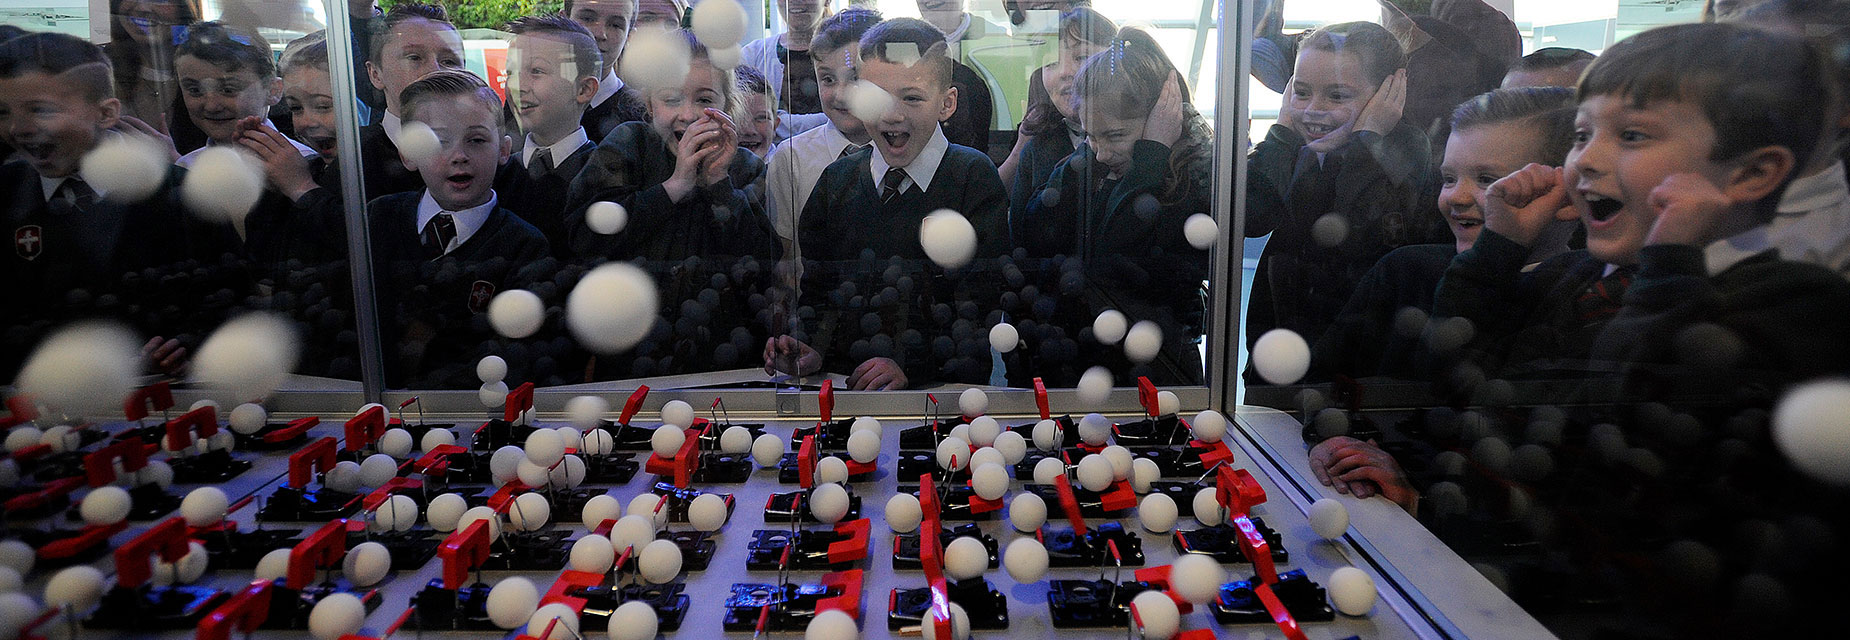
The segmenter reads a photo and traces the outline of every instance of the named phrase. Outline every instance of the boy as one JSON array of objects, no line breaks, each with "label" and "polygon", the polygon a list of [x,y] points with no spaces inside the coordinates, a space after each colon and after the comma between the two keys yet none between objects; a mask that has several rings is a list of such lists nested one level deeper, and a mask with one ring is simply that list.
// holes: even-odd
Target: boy
[{"label": "boy", "polygon": [[416,2],[403,2],[393,6],[375,25],[366,66],[367,76],[371,85],[385,94],[385,109],[379,120],[361,130],[361,150],[364,157],[364,180],[366,197],[369,201],[383,195],[420,189],[422,184],[415,172],[389,159],[397,157],[402,109],[398,99],[404,88],[412,82],[438,69],[461,69],[463,65],[463,45],[459,34],[441,6]]},{"label": "boy", "polygon": [[1545,47],[1518,59],[1505,75],[1501,84],[1501,88],[1512,88],[1537,86],[1575,87],[1583,71],[1595,60],[1595,55],[1584,50],[1562,47]]},{"label": "boy", "polygon": [[649,27],[672,31],[683,28],[687,10],[687,2],[683,0],[638,0],[638,7],[635,20],[636,27]]},{"label": "boy", "polygon": [[564,196],[572,178],[582,169],[595,146],[581,123],[586,108],[601,89],[597,75],[604,69],[594,37],[580,24],[561,16],[522,17],[507,26],[516,35],[510,47],[510,69],[507,89],[515,117],[525,135],[517,166],[500,177],[499,184],[507,208],[543,232],[555,251],[565,249]]},{"label": "boy", "polygon": [[740,98],[739,113],[735,119],[739,124],[739,145],[762,159],[767,159],[773,150],[779,118],[773,107],[777,100],[771,85],[762,74],[752,67],[740,66],[735,71],[737,88]]},{"label": "boy", "polygon": [[[797,240],[806,263],[820,263],[804,275],[803,298],[819,300],[856,272],[856,260],[868,252],[877,259],[893,256],[913,262],[919,279],[935,279],[941,271],[923,266],[925,256],[919,239],[921,224],[926,215],[943,208],[961,213],[976,230],[976,260],[983,261],[1010,251],[1006,223],[1006,194],[995,168],[980,151],[948,142],[939,123],[957,111],[959,94],[951,85],[953,60],[947,55],[942,32],[923,20],[900,18],[878,24],[864,33],[859,46],[859,75],[894,97],[894,104],[880,120],[866,123],[875,149],[852,153],[825,169],[802,212]],[[890,357],[852,358],[848,335],[833,335],[852,323],[826,323],[812,335],[823,367],[846,367],[861,361],[848,382],[856,389],[903,388],[936,372],[921,358],[913,358],[903,367]],[[781,338],[766,351],[797,349]],[[979,382],[987,379],[987,359],[983,361]]]},{"label": "boy", "polygon": [[814,62],[823,112],[828,118],[829,126],[817,127],[786,140],[768,159],[767,211],[787,255],[795,255],[797,219],[822,173],[830,164],[870,144],[871,138],[864,124],[848,109],[847,91],[858,79],[855,66],[856,45],[866,31],[881,21],[880,14],[870,10],[851,8],[822,22],[807,51]]},{"label": "boy", "polygon": [[567,0],[563,8],[566,15],[586,28],[596,41],[604,67],[596,93],[580,121],[593,143],[599,142],[613,129],[624,122],[645,120],[647,106],[643,99],[625,87],[617,72],[632,27],[638,17],[636,0]]},{"label": "boy", "polygon": [[987,154],[989,150],[989,134],[993,119],[994,100],[984,76],[969,66],[975,61],[965,56],[963,42],[994,36],[1007,36],[1007,29],[966,12],[967,0],[915,0],[922,20],[939,29],[944,35],[948,54],[953,62],[951,86],[958,90],[959,107],[944,123],[945,134],[951,142],[970,147]]},{"label": "boy", "polygon": [[550,252],[544,235],[500,205],[493,187],[496,168],[511,154],[512,140],[501,133],[502,102],[484,82],[467,71],[439,70],[411,83],[394,100],[405,118],[429,124],[443,145],[440,151],[418,164],[404,158],[402,166],[417,173],[425,186],[422,191],[394,194],[369,202],[368,210],[375,276],[380,288],[382,327],[390,345],[387,374],[391,384],[473,386],[474,347],[494,336],[478,318],[494,295],[530,280],[517,274],[521,267],[540,260]]}]

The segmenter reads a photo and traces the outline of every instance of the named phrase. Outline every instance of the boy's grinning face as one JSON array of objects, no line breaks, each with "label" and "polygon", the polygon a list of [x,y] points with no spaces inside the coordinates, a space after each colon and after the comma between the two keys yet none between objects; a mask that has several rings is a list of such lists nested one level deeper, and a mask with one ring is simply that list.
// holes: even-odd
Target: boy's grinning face
[{"label": "boy's grinning face", "polygon": [[692,65],[682,87],[654,89],[650,93],[650,123],[667,143],[671,151],[679,150],[677,144],[687,128],[705,116],[704,110],[709,108],[726,110],[721,74],[711,65],[697,59]]},{"label": "boy's grinning face", "polygon": [[328,71],[310,66],[301,66],[287,71],[283,78],[283,91],[291,116],[297,137],[322,155],[331,158],[337,153],[336,136],[335,100],[331,90],[330,75]]},{"label": "boy's grinning face", "polygon": [[391,32],[378,36],[387,39],[382,48],[381,61],[366,61],[369,78],[373,86],[385,92],[388,111],[394,114],[401,114],[398,98],[404,87],[424,76],[440,69],[461,69],[463,65],[463,44],[458,32],[449,26],[420,18],[413,18],[397,24]]},{"label": "boy's grinning face", "polygon": [[1360,59],[1354,54],[1307,48],[1300,53],[1291,86],[1287,88],[1287,101],[1284,108],[1293,111],[1296,132],[1308,142],[1318,140],[1344,125],[1353,122],[1372,98],[1378,84],[1365,80]]},{"label": "boy's grinning face", "polygon": [[865,125],[849,111],[848,90],[859,77],[856,67],[858,60],[852,51],[853,46],[830,52],[813,52],[821,106],[833,126],[845,136],[859,144],[865,144],[869,135]]},{"label": "boy's grinning face", "polygon": [[911,66],[875,59],[863,59],[861,63],[861,77],[884,90],[894,98],[893,106],[877,122],[865,123],[883,157],[892,167],[907,167],[915,160],[932,137],[941,122],[955,113],[957,96],[955,88],[950,88],[938,75],[936,66],[922,61]]},{"label": "boy's grinning face", "polygon": [[739,145],[762,157],[767,156],[775,137],[776,117],[771,108],[769,97],[761,93],[746,93],[744,97],[745,118],[741,122],[737,132]]},{"label": "boy's grinning face", "polygon": [[1658,215],[1649,201],[1650,194],[1667,176],[1692,172],[1720,185],[1728,167],[1709,159],[1718,139],[1715,130],[1699,107],[1684,101],[1658,100],[1638,108],[1626,96],[1596,95],[1582,98],[1576,117],[1575,142],[1566,159],[1566,177],[1569,196],[1587,230],[1587,249],[1594,257],[1612,264],[1633,264]]},{"label": "boy's grinning face", "polygon": [[[579,90],[590,86],[578,84],[579,73],[569,44],[554,38],[533,34],[523,34],[515,38],[509,54],[508,96],[521,129],[541,140],[556,140],[578,128],[582,113],[581,105],[589,102],[595,92]],[[584,70],[588,74],[597,70]]]},{"label": "boy's grinning face", "polygon": [[94,100],[85,95],[79,84],[63,77],[34,71],[7,78],[0,78],[0,139],[14,147],[41,176],[49,178],[67,177],[78,172],[83,155],[97,145],[104,131],[117,123],[120,102],[113,98]]},{"label": "boy's grinning face", "polygon": [[477,97],[461,95],[435,97],[418,103],[415,119],[429,124],[441,144],[441,150],[415,167],[434,200],[447,210],[458,211],[486,203],[498,168],[509,156],[512,141],[500,134],[499,113],[489,110]]},{"label": "boy's grinning face", "polygon": [[614,68],[625,47],[636,11],[635,0],[579,0],[573,3],[573,11],[569,17],[583,26],[592,34],[598,45],[606,68]]},{"label": "boy's grinning face", "polygon": [[252,69],[228,71],[208,61],[192,56],[182,56],[175,63],[183,101],[191,119],[216,144],[235,144],[241,132],[237,124],[245,117],[266,118],[270,107],[280,99],[280,85],[273,79],[259,78]]},{"label": "boy's grinning face", "polygon": [[1485,195],[1491,184],[1533,162],[1542,162],[1542,140],[1525,121],[1513,121],[1454,130],[1450,135],[1440,168],[1441,182],[1438,204],[1455,238],[1456,250],[1462,253],[1473,246],[1483,228]]}]

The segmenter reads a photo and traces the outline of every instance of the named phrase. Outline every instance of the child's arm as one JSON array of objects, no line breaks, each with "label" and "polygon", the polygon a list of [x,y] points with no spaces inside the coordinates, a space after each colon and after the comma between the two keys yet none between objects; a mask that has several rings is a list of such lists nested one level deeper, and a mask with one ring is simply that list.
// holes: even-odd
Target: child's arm
[{"label": "child's arm", "polygon": [[1532,164],[1494,183],[1487,192],[1484,230],[1472,248],[1458,255],[1447,268],[1435,293],[1433,319],[1460,318],[1471,321],[1472,343],[1490,350],[1521,329],[1533,301],[1524,299],[1520,273],[1529,255],[1529,246],[1552,221],[1574,216],[1567,199],[1566,186],[1561,169]]},{"label": "child's arm", "polygon": [[240,136],[239,143],[246,149],[256,154],[263,163],[265,174],[272,185],[292,202],[299,201],[308,191],[318,188],[309,169],[309,160],[278,131],[252,117],[245,120],[252,121]]}]

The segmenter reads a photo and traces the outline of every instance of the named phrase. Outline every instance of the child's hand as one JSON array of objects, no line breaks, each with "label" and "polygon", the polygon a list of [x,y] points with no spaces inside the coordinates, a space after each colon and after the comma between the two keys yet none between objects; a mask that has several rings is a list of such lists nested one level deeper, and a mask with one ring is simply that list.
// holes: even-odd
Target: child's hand
[{"label": "child's hand", "polygon": [[1493,183],[1487,191],[1485,198],[1485,228],[1504,236],[1526,247],[1532,245],[1552,222],[1563,220],[1575,220],[1577,216],[1568,199],[1567,188],[1562,169],[1533,163]]},{"label": "child's hand", "polygon": [[812,347],[787,335],[768,338],[764,350],[764,367],[767,374],[775,375],[780,372],[796,376],[808,375],[821,369],[821,356]]},{"label": "child's hand", "polygon": [[729,178],[728,172],[738,146],[738,131],[730,117],[720,110],[709,108],[705,110],[706,119],[717,126],[721,136],[713,145],[715,152],[708,156],[702,164],[698,184],[706,186],[722,182]]},{"label": "child's hand", "polygon": [[1365,442],[1341,436],[1323,440],[1309,451],[1310,467],[1319,482],[1340,492],[1364,499],[1378,494],[1397,504],[1409,513],[1414,513],[1419,496],[1405,472],[1395,459],[1372,441]]},{"label": "child's hand", "polygon": [[845,381],[849,390],[902,390],[908,386],[909,380],[897,362],[889,358],[878,357],[869,359],[860,365]]},{"label": "child's hand", "polygon": [[147,369],[151,371],[176,377],[183,372],[189,360],[188,350],[176,339],[155,336],[142,346],[141,352]]},{"label": "child's hand", "polygon": [[1296,127],[1301,111],[1293,106],[1295,76],[1287,80],[1285,92],[1281,98],[1276,124],[1296,132]]},{"label": "child's hand", "polygon": [[1733,207],[1733,201],[1711,182],[1697,174],[1684,173],[1668,176],[1649,195],[1648,202],[1657,215],[1646,241],[1646,245],[1680,244],[1694,246],[1706,245],[1717,228],[1723,226],[1723,220]]},{"label": "child's hand", "polygon": [[162,127],[157,128],[142,120],[132,116],[124,115],[119,118],[119,122],[114,128],[121,133],[142,135],[154,139],[169,155],[169,162],[177,162],[181,156],[177,151],[172,138],[165,130],[165,114],[162,114]]},{"label": "child's hand", "polygon": [[686,127],[676,145],[675,172],[662,184],[671,202],[679,203],[700,183],[703,165],[716,149],[713,143],[723,135],[716,124],[705,117]]},{"label": "child's hand", "polygon": [[1406,99],[1406,70],[1402,69],[1384,79],[1384,80],[1357,118],[1354,124],[1355,131],[1370,131],[1380,135],[1385,135],[1399,123],[1403,115]]},{"label": "child's hand", "polygon": [[250,128],[244,128],[240,122],[239,144],[256,155],[262,161],[266,176],[275,187],[292,201],[300,199],[303,195],[317,187],[310,172],[308,160],[279,131],[259,123]]},{"label": "child's hand", "polygon": [[1173,148],[1182,136],[1184,127],[1184,115],[1181,92],[1176,74],[1171,72],[1162,87],[1159,97],[1152,106],[1146,121],[1143,138]]}]

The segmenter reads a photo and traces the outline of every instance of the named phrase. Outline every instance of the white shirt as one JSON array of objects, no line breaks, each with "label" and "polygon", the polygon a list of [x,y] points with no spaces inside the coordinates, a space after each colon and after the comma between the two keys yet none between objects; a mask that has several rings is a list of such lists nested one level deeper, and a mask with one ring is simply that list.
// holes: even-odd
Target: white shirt
[{"label": "white shirt", "polygon": [[[908,177],[900,184],[900,192],[904,193],[916,185],[921,191],[928,191],[932,180],[948,149],[949,143],[940,126],[936,126],[931,138],[919,154],[908,166],[903,168]],[[886,172],[890,166],[884,156],[876,150],[870,162],[871,175],[877,192]]]},{"label": "white shirt", "polygon": [[[180,157],[175,164],[184,168],[191,168],[196,161],[199,154],[207,148],[219,144],[208,139],[207,146],[190,152]],[[303,157],[315,158],[319,154],[312,148],[293,139],[283,136]],[[265,118],[263,125],[272,129],[276,128],[273,122]]]},{"label": "white shirt", "polygon": [[1850,187],[1843,162],[1838,162],[1818,174],[1797,178],[1789,184],[1776,209],[1776,216],[1770,223],[1710,244],[1704,249],[1706,265],[1711,276],[1726,270],[1742,260],[1774,248],[1784,260],[1817,264],[1850,277]]},{"label": "white shirt", "polygon": [[399,137],[402,126],[402,122],[399,116],[388,111],[383,114],[381,122],[382,127],[389,140],[396,146],[399,144]]},{"label": "white shirt", "polygon": [[[460,211],[450,211],[457,233],[443,250],[445,255],[462,245],[485,224],[487,218],[495,209],[498,203],[498,196],[491,190],[487,202],[481,205]],[[419,203],[417,212],[416,229],[420,234],[435,216],[445,211],[426,190]]]},{"label": "white shirt", "polygon": [[802,133],[778,145],[768,158],[767,196],[767,210],[777,235],[787,243],[794,243],[798,219],[823,171],[840,157],[842,150],[853,144],[834,126],[822,126]]},{"label": "white shirt", "polygon": [[[58,188],[67,180],[76,179],[82,180],[79,176],[74,175],[61,178],[50,178],[39,176],[44,197],[47,202],[51,201],[54,197]],[[99,198],[103,197],[105,194],[104,190],[98,188],[94,185],[89,185]]]},{"label": "white shirt", "polygon": [[[584,127],[579,127],[573,133],[569,134],[554,144],[546,147],[550,152],[552,164],[555,168],[580,147],[590,142]],[[539,146],[529,134],[522,150],[521,167],[530,167],[532,158]]]},{"label": "white shirt", "polygon": [[599,82],[599,88],[590,104],[594,107],[600,105],[624,88],[624,83],[617,75],[613,67]]}]

